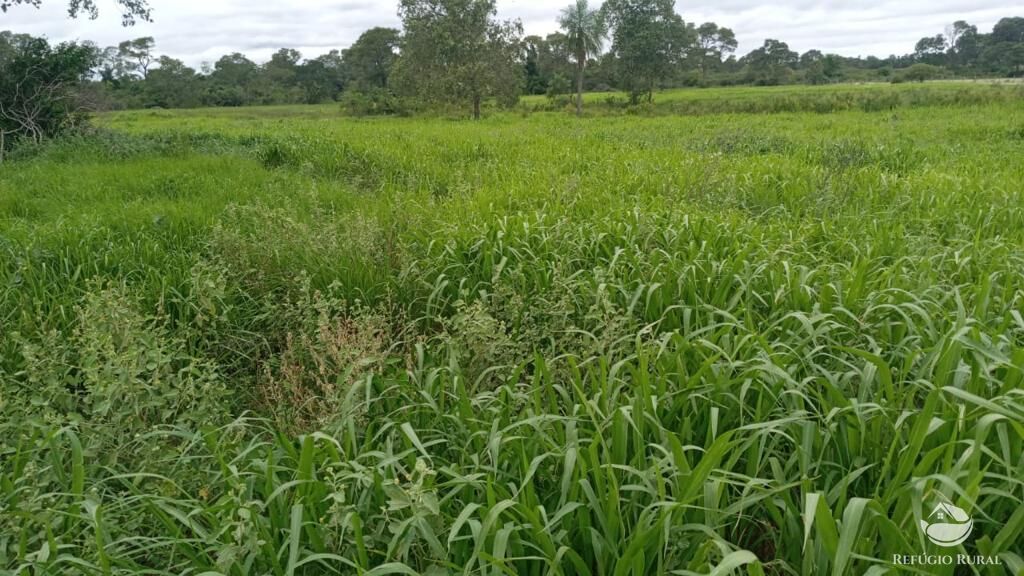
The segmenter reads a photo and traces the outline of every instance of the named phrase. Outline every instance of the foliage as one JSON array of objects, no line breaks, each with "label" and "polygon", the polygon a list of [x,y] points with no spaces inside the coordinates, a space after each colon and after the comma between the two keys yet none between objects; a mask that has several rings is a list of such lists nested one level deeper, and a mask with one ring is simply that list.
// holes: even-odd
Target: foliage
[{"label": "foliage", "polygon": [[565,36],[565,42],[567,47],[574,56],[576,67],[576,115],[581,117],[583,108],[583,92],[584,72],[588,59],[599,56],[602,49],[604,38],[607,32],[600,11],[589,7],[587,0],[577,0],[577,2],[563,9],[559,17],[559,24]]},{"label": "foliage", "polygon": [[199,84],[200,80],[195,70],[187,66],[181,61],[162,55],[157,61],[158,67],[150,72],[147,76],[146,89],[148,100],[152,105],[164,108],[187,108],[199,106],[202,101]]},{"label": "foliage", "polygon": [[349,70],[344,58],[336,49],[312,59],[304,61],[297,71],[296,81],[298,85],[305,93],[305,102],[311,104],[321,103],[337,98],[346,87],[349,81]]},{"label": "foliage", "polygon": [[943,70],[936,66],[923,63],[917,63],[904,70],[892,80],[894,81],[901,81],[922,82],[940,77]]},{"label": "foliage", "polygon": [[464,102],[471,107],[473,119],[480,119],[483,99],[493,97],[505,105],[514,105],[520,92],[521,70],[516,64],[522,28],[520,22],[496,21],[495,0],[401,0],[399,13],[403,23],[402,55],[394,73],[400,91],[428,101]]},{"label": "foliage", "polygon": [[[555,74],[549,82],[546,95],[551,100],[558,100],[568,94],[572,94],[572,83],[570,79],[560,74]],[[566,98],[564,103],[569,103]],[[579,94],[577,97],[580,98]]]},{"label": "foliage", "polygon": [[915,55],[916,59],[923,63],[937,64],[942,62],[946,50],[947,42],[946,38],[941,34],[935,36],[923,38],[916,43],[915,48]]},{"label": "foliage", "polygon": [[994,26],[990,34],[979,33],[977,27],[961,20],[954,23],[946,29],[946,33],[923,38],[915,45],[914,61],[939,66],[948,66],[963,72],[994,75],[1005,77],[1020,77],[1024,75],[1024,17],[1009,17],[1000,19]]},{"label": "foliage", "polygon": [[[151,21],[151,11],[147,0],[117,0],[117,4],[122,8],[122,25],[127,26],[135,25],[136,20]],[[73,19],[84,13],[94,20],[98,17],[98,10],[95,0],[68,0],[68,15]],[[43,0],[0,0],[0,12],[7,12],[9,8],[20,5],[29,5],[37,8],[41,5]]]},{"label": "foliage", "polygon": [[155,58],[153,52],[155,45],[155,40],[151,37],[143,37],[132,40],[121,42],[118,47],[118,56],[126,63],[125,67],[129,73],[133,73],[145,80],[148,76],[149,69]]},{"label": "foliage", "polygon": [[389,85],[388,80],[392,69],[397,59],[397,50],[399,46],[401,37],[400,30],[379,27],[370,29],[362,34],[351,47],[344,52],[344,58],[347,64],[350,78],[356,89],[364,90],[371,89],[387,89]]},{"label": "foliage", "polygon": [[734,32],[730,28],[718,26],[715,22],[706,22],[696,28],[696,40],[693,45],[691,57],[695,60],[702,76],[704,76],[709,72],[721,67],[723,60],[735,51],[738,45]]},{"label": "foliage", "polygon": [[74,126],[84,119],[86,110],[77,93],[82,77],[92,66],[97,54],[91,46],[68,43],[51,46],[46,40],[23,35],[12,35],[5,32],[0,35],[0,164],[7,149],[21,139],[37,144]]},{"label": "foliage", "polygon": [[675,3],[670,0],[609,0],[602,7],[613,36],[611,51],[615,59],[623,88],[629,93],[632,103],[637,103],[641,96],[646,96],[648,102],[653,101],[653,93],[659,81],[671,76],[673,69],[681,64],[695,37],[693,29],[686,26],[682,19],[675,11]]},{"label": "foliage", "polygon": [[799,57],[797,53],[789,49],[788,44],[774,39],[766,39],[763,46],[753,51],[742,59],[747,68],[747,76],[755,85],[776,85],[786,83],[799,63]]},{"label": "foliage", "polygon": [[556,75],[568,78],[574,76],[574,71],[566,37],[560,31],[543,37],[535,36],[527,36],[522,40],[525,83],[524,93],[529,94],[547,94],[549,84]]},{"label": "foliage", "polygon": [[405,113],[408,109],[410,104],[409,100],[403,101],[388,89],[384,88],[368,88],[358,90],[351,90],[344,93],[340,99],[341,106],[349,115],[356,116],[387,115]]}]

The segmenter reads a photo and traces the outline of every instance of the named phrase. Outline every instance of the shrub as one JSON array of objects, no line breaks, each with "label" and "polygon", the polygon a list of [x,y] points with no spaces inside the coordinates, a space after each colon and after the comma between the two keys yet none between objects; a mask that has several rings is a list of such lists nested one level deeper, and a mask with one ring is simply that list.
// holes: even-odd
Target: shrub
[{"label": "shrub", "polygon": [[24,368],[19,379],[0,381],[5,389],[2,394],[12,401],[3,407],[4,417],[16,421],[37,418],[52,422],[76,422],[88,429],[97,441],[114,442],[125,435],[149,430],[155,426],[169,424],[198,426],[219,422],[228,414],[229,398],[227,386],[213,363],[191,354],[184,340],[168,328],[166,318],[144,314],[124,286],[94,284],[76,310],[75,330],[69,339],[62,340],[54,330],[44,330],[32,337],[16,335]]},{"label": "shrub", "polygon": [[555,73],[549,82],[546,94],[549,99],[555,101],[562,99],[567,95],[572,93],[572,84],[569,78],[559,73]]},{"label": "shrub", "polygon": [[394,115],[403,113],[404,109],[401,99],[388,89],[375,88],[367,90],[349,90],[343,93],[339,99],[342,108],[345,113],[352,116]]},{"label": "shrub", "polygon": [[941,77],[943,71],[940,67],[923,63],[916,63],[906,69],[899,72],[894,78],[895,82],[903,81],[910,82],[923,82]]},{"label": "shrub", "polygon": [[45,39],[26,36],[14,36],[6,34],[0,36],[0,163],[8,149],[22,140],[38,144],[84,122],[87,116],[87,108],[78,99],[77,93],[82,79],[92,66],[97,56],[96,48],[67,42],[52,47]]}]

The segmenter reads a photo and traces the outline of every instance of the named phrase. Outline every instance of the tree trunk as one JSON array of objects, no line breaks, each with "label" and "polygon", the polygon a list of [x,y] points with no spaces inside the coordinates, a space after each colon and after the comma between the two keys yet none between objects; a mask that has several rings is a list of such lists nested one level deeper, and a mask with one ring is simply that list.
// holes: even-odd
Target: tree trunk
[{"label": "tree trunk", "polygon": [[473,97],[473,119],[478,121],[481,117],[481,98],[478,94]]},{"label": "tree trunk", "polygon": [[583,97],[583,77],[585,62],[585,56],[581,59],[578,55],[577,60],[577,85],[576,108],[577,117],[582,117]]}]

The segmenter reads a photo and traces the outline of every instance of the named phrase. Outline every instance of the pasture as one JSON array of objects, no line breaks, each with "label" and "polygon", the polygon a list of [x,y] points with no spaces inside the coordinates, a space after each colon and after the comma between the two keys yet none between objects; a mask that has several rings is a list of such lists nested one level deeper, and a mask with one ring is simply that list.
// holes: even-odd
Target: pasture
[{"label": "pasture", "polygon": [[[649,574],[1017,574],[1024,570],[1024,93],[1020,86],[950,85],[679,91],[638,109],[596,104],[590,117],[525,109],[470,122],[444,117],[344,118],[336,105],[114,113],[97,118],[98,131],[20,152],[0,168],[0,572],[15,574],[181,574],[204,575],[434,574],[639,576]],[[967,509],[975,524],[969,540],[949,550],[930,543],[918,526],[939,500]],[[951,553],[998,558],[997,566],[894,566],[895,556]]]}]

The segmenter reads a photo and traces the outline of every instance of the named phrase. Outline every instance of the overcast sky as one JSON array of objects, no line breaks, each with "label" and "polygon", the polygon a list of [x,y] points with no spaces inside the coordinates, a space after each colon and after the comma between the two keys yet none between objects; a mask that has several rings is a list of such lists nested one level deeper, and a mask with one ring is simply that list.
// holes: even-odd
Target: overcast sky
[{"label": "overcast sky", "polygon": [[[155,36],[158,53],[174,56],[193,66],[218,59],[223,54],[239,51],[260,62],[281,47],[297,48],[307,58],[350,45],[363,30],[376,26],[399,26],[395,1],[345,0],[276,0],[256,3],[251,0],[150,0],[154,21],[126,29],[120,26],[120,15],[114,0],[97,0],[101,13],[98,20],[66,18],[67,0],[44,0],[42,9],[19,5],[0,15],[0,29],[46,36],[52,40],[92,40],[104,47],[137,36]],[[1003,16],[1024,16],[1024,0],[777,0],[771,4],[754,0],[700,0],[677,3],[677,9],[688,22],[712,21],[735,30],[741,55],[759,46],[765,38],[781,39],[800,52],[813,48],[850,56],[907,54],[920,37],[940,33],[955,20],[965,19],[986,33]],[[557,29],[556,18],[560,6],[571,0],[497,0],[500,17],[521,19],[527,34],[544,35]]]}]

